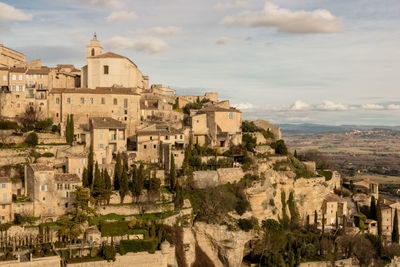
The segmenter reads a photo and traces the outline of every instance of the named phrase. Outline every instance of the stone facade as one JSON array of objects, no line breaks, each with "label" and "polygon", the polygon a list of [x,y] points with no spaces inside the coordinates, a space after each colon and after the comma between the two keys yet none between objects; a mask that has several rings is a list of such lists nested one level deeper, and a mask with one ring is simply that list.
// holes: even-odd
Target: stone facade
[{"label": "stone facade", "polygon": [[6,177],[0,177],[0,223],[6,223],[12,220],[12,215],[11,210],[12,210],[11,206],[12,202],[12,184],[10,178]]}]

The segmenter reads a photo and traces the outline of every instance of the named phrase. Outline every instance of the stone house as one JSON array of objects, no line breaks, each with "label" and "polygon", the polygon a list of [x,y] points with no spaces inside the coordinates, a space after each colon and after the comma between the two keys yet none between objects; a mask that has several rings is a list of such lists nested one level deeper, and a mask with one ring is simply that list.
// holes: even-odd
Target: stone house
[{"label": "stone house", "polygon": [[230,146],[240,145],[242,140],[241,127],[242,119],[242,115],[240,111],[230,106],[228,100],[217,104],[207,103],[199,110],[192,110],[190,115],[191,119],[193,141],[201,144],[208,145],[212,147],[219,148],[223,151],[229,149]]},{"label": "stone house", "polygon": [[75,174],[77,174],[81,179],[82,177],[83,171],[87,166],[87,155],[86,153],[82,153],[80,154],[71,154],[66,157],[65,171],[68,173]]},{"label": "stone house", "polygon": [[324,198],[322,210],[324,213],[325,220],[326,225],[335,225],[336,223],[336,217],[337,215],[339,225],[340,224],[342,224],[343,220],[343,216],[348,216],[347,201],[343,198],[342,198],[335,194],[332,193],[328,195]]},{"label": "stone house", "polygon": [[356,191],[364,192],[365,194],[376,197],[374,198],[377,199],[378,199],[379,195],[379,184],[368,179],[364,179],[364,180],[357,181],[353,183],[354,186]]},{"label": "stone house", "polygon": [[9,177],[0,177],[0,223],[6,223],[12,220],[12,210],[11,206],[12,202],[12,183]]},{"label": "stone house", "polygon": [[4,46],[3,44],[0,44],[0,67],[12,67],[25,64],[26,60],[26,56],[24,54]]},{"label": "stone house", "polygon": [[162,125],[154,124],[137,131],[136,135],[132,139],[136,146],[136,150],[132,151],[134,159],[138,161],[145,161],[154,163],[163,162],[169,162],[170,155],[174,150],[174,156],[176,153],[176,161],[178,168],[182,165],[178,163],[181,153],[178,152],[183,150],[188,141],[188,129],[176,129],[167,125],[161,124]]},{"label": "stone house", "polygon": [[185,115],[181,112],[175,111],[170,103],[166,102],[166,98],[142,98],[140,102],[140,109],[141,115],[140,113],[141,120],[159,121],[168,122],[182,122]]},{"label": "stone house", "polygon": [[[399,217],[400,215],[400,203],[385,199],[382,200],[379,200],[381,205],[382,223],[382,233],[386,238],[390,239],[393,228],[394,218],[396,208]],[[400,217],[399,218],[399,230],[400,228]]]},{"label": "stone house", "polygon": [[127,140],[126,125],[119,121],[109,117],[95,117],[90,119],[90,144],[92,145],[94,154],[94,160],[103,165],[106,164],[110,164],[118,152],[123,153],[127,151]]},{"label": "stone house", "polygon": [[36,217],[38,216],[45,217],[56,217],[64,214],[71,206],[73,194],[72,194],[76,187],[82,185],[82,181],[77,174],[59,173],[55,173],[55,170],[50,166],[42,164],[30,164],[25,167],[25,186],[27,193],[27,195],[33,203],[33,210],[32,215]]},{"label": "stone house", "polygon": [[193,103],[199,100],[200,101],[207,99],[211,101],[213,103],[217,103],[218,101],[218,93],[216,92],[206,92],[204,96],[186,95],[178,96],[178,104],[180,108],[182,108],[188,104],[191,103]]}]

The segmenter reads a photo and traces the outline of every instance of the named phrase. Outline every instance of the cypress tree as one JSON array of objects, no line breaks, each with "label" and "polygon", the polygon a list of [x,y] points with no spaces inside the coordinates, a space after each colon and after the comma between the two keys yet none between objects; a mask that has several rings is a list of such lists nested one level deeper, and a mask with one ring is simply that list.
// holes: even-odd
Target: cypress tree
[{"label": "cypress tree", "polygon": [[175,190],[176,182],[176,176],[175,161],[173,153],[171,153],[171,158],[170,175],[170,185],[171,191],[173,191]]},{"label": "cypress tree", "polygon": [[377,220],[377,214],[376,205],[376,201],[374,196],[371,197],[370,210],[370,218],[376,220]]},{"label": "cypress tree", "polygon": [[123,168],[121,157],[120,153],[118,152],[116,159],[116,162],[114,172],[114,190],[119,190],[120,188],[120,184],[122,176]]},{"label": "cypress tree", "polygon": [[323,211],[322,212],[322,234],[324,234],[325,224],[325,215]]},{"label": "cypress tree", "polygon": [[392,237],[392,242],[397,243],[399,243],[399,235],[398,218],[398,213],[396,208],[395,211],[394,220],[393,224]]},{"label": "cypress tree", "polygon": [[92,194],[98,201],[101,200],[101,196],[103,191],[105,187],[104,182],[101,176],[101,172],[99,169],[98,164],[96,161],[95,168],[95,172],[94,170],[95,175],[94,176],[94,180]]},{"label": "cypress tree", "polygon": [[69,144],[73,143],[71,142],[70,133],[70,116],[71,115],[67,114],[67,119],[65,133],[66,142]]},{"label": "cypress tree", "polygon": [[318,222],[318,215],[316,210],[315,209],[314,216],[314,225],[317,226]]},{"label": "cypress tree", "polygon": [[287,214],[286,205],[286,199],[285,192],[283,191],[281,191],[281,195],[282,213],[282,221],[281,221],[284,228],[284,229],[288,229],[289,225],[289,218]]},{"label": "cypress tree", "polygon": [[71,114],[70,117],[70,130],[69,128],[70,136],[70,143],[72,144],[74,140],[74,125],[73,114]]},{"label": "cypress tree", "polygon": [[382,234],[382,220],[381,207],[379,201],[378,202],[376,208],[377,214],[378,230],[378,235],[381,240]]},{"label": "cypress tree", "polygon": [[175,210],[178,210],[182,208],[184,200],[183,191],[182,187],[178,184],[177,183],[174,198],[174,204]]},{"label": "cypress tree", "polygon": [[295,150],[294,152],[294,156],[297,160],[298,157],[297,150]]},{"label": "cypress tree", "polygon": [[108,173],[107,169],[105,169],[104,172],[104,179],[106,195],[105,197],[107,201],[107,203],[108,205],[110,201],[110,197],[112,193],[112,184],[111,179]]},{"label": "cypress tree", "polygon": [[129,186],[128,175],[127,171],[125,167],[123,167],[120,183],[119,193],[120,195],[120,200],[122,204],[123,202],[125,197],[129,190]]},{"label": "cypress tree", "polygon": [[87,168],[88,172],[88,181],[91,188],[93,188],[94,168],[94,158],[93,147],[94,146],[90,145],[88,157],[88,164]]},{"label": "cypress tree", "polygon": [[336,211],[335,225],[336,230],[338,230],[339,227],[338,214]]},{"label": "cypress tree", "polygon": [[82,180],[83,186],[87,188],[89,185],[89,174],[87,168],[84,168],[82,176]]}]

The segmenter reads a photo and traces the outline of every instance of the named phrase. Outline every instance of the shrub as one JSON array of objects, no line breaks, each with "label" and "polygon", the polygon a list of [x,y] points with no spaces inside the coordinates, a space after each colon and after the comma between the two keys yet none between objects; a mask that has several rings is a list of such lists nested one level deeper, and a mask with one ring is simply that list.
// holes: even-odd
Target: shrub
[{"label": "shrub", "polygon": [[242,122],[242,132],[258,132],[262,130],[262,129],[256,126],[253,121],[249,121],[245,120],[243,121]]},{"label": "shrub", "polygon": [[139,252],[143,251],[154,252],[157,246],[157,244],[156,240],[122,240],[120,241],[119,252],[122,256],[123,255],[129,252]]},{"label": "shrub", "polygon": [[54,157],[54,154],[50,152],[46,152],[42,154],[39,156],[44,157],[49,157],[47,158],[51,157]]},{"label": "shrub", "polygon": [[55,133],[59,133],[60,131],[60,127],[58,125],[54,125],[51,127],[51,131]]},{"label": "shrub", "polygon": [[50,128],[53,124],[53,120],[50,118],[46,118],[48,119],[41,120],[35,123],[35,129],[41,131],[50,129]]},{"label": "shrub", "polygon": [[15,130],[19,128],[18,123],[13,121],[5,120],[1,120],[0,123],[0,129],[5,130]]},{"label": "shrub", "polygon": [[327,181],[331,180],[333,175],[332,171],[319,170],[318,173],[320,176],[324,176],[325,177],[325,181]]},{"label": "shrub", "polygon": [[254,148],[255,148],[257,144],[257,140],[256,138],[249,134],[245,133],[242,137],[242,143],[244,147],[247,151],[254,152]]},{"label": "shrub", "polygon": [[244,214],[249,208],[250,207],[250,203],[246,200],[240,199],[242,200],[240,200],[236,203],[236,207],[235,208],[236,212],[240,215]]},{"label": "shrub", "polygon": [[102,255],[105,260],[110,261],[115,261],[116,251],[114,247],[115,246],[105,245],[102,249]]},{"label": "shrub", "polygon": [[25,143],[30,146],[36,146],[38,143],[38,136],[35,132],[31,132],[25,139]]},{"label": "shrub", "polygon": [[265,139],[274,139],[275,137],[273,133],[271,131],[267,130],[262,130],[261,132]]},{"label": "shrub", "polygon": [[287,155],[288,153],[287,147],[286,146],[284,140],[279,140],[270,144],[271,148],[275,149],[275,153],[281,155]]},{"label": "shrub", "polygon": [[242,230],[247,232],[251,230],[254,226],[252,220],[248,219],[239,219],[238,221],[238,225],[240,228]]},{"label": "shrub", "polygon": [[128,232],[129,228],[129,222],[127,221],[119,221],[115,222],[102,222],[100,225],[100,229],[102,237],[103,236],[120,236],[124,235]]}]

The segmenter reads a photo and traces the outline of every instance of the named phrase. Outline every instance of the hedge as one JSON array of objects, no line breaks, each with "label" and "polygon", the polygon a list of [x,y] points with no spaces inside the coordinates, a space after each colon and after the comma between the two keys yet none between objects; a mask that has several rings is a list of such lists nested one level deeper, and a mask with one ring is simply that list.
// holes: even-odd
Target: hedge
[{"label": "hedge", "polygon": [[121,240],[120,243],[119,248],[119,252],[122,256],[123,255],[129,252],[138,252],[147,251],[151,253],[154,253],[157,247],[158,242],[155,240],[140,240],[134,239],[136,240]]},{"label": "hedge", "polygon": [[129,229],[128,224],[130,222],[126,221],[119,221],[115,222],[102,222],[100,225],[100,229],[102,237],[103,236],[122,236],[127,234]]}]

